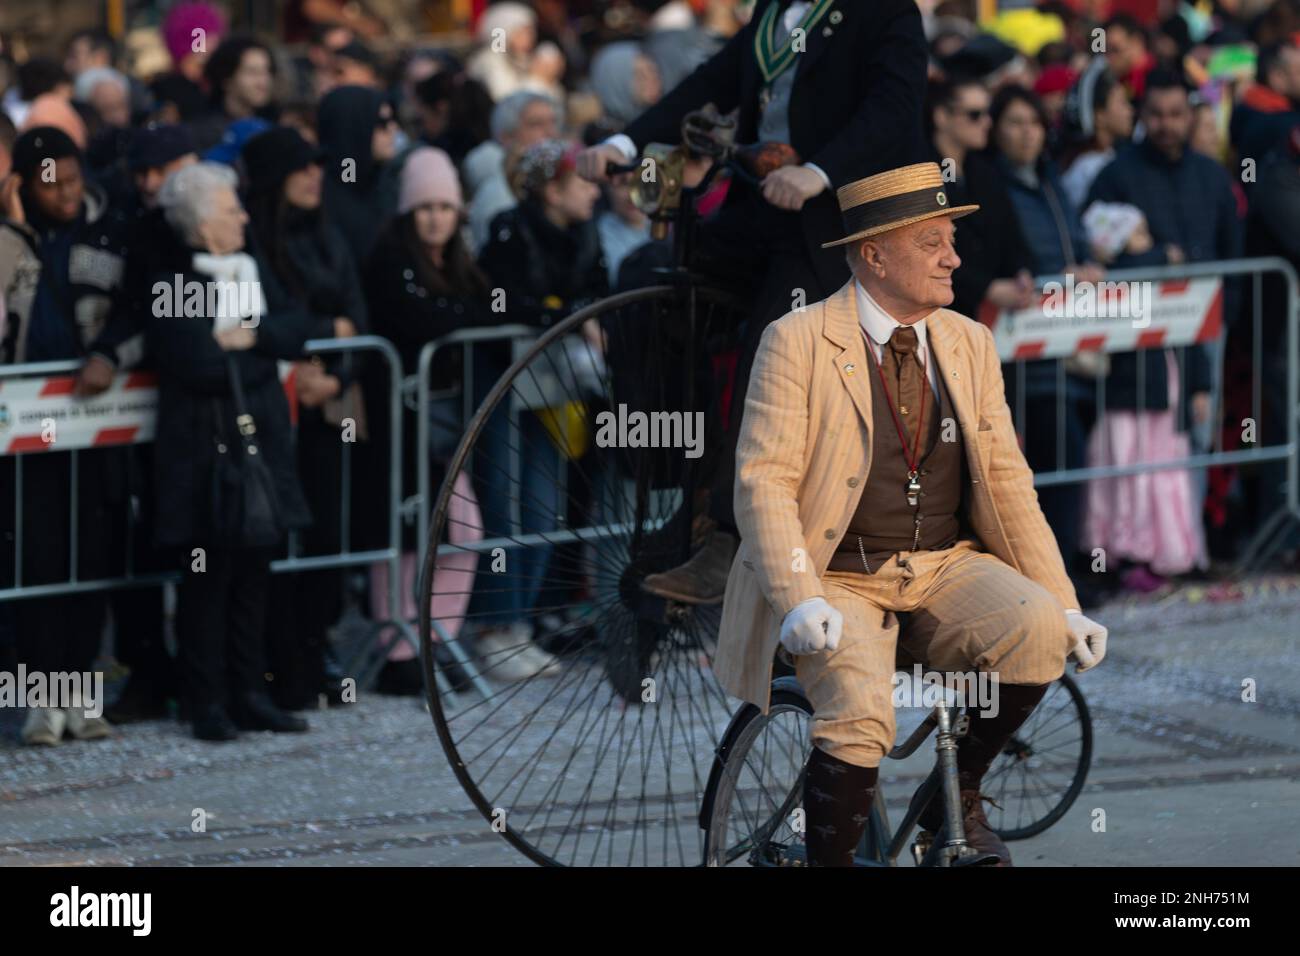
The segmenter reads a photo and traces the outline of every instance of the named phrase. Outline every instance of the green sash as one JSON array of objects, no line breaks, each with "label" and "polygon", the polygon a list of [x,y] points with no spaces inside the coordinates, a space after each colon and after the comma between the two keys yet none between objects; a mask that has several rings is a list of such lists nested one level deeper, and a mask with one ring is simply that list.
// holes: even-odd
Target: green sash
[{"label": "green sash", "polygon": [[[768,5],[757,27],[755,37],[755,54],[765,82],[769,84],[794,63],[797,55],[793,48],[794,31],[789,35],[778,49],[774,39],[777,26],[778,3],[774,2]],[[834,4],[834,0],[815,0],[795,29],[803,29],[805,39],[814,27]]]}]

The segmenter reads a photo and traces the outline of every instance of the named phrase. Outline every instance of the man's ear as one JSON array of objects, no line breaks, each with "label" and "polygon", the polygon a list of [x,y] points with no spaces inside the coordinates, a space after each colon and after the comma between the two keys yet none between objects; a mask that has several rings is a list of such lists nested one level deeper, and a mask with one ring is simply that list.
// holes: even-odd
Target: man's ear
[{"label": "man's ear", "polygon": [[881,245],[872,237],[861,240],[858,246],[858,252],[860,260],[866,268],[874,273],[883,266],[883,261]]}]

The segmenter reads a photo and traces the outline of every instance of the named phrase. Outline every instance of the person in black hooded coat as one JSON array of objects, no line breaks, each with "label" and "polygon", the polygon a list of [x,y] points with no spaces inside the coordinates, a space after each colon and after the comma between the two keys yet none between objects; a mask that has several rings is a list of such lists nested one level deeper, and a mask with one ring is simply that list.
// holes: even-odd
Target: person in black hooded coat
[{"label": "person in black hooded coat", "polygon": [[318,111],[318,136],[325,157],[323,194],[326,213],[350,244],[354,260],[362,264],[371,251],[380,229],[395,213],[400,163],[397,158],[397,125],[392,105],[381,92],[367,87],[343,86],[330,91],[321,101]]},{"label": "person in black hooded coat", "polygon": [[[277,126],[251,139],[243,149],[255,254],[263,280],[276,280],[298,308],[312,315],[311,338],[344,338],[368,332],[367,308],[355,262],[345,239],[323,214],[321,154],[293,128]],[[298,541],[302,556],[329,555],[341,552],[344,448],[355,446],[340,426],[363,418],[353,389],[355,370],[364,356],[345,353],[296,362],[293,380],[298,410],[296,450],[301,479],[314,520]],[[327,683],[328,630],[343,612],[344,575],[336,568],[278,576],[272,581],[266,636],[273,697],[280,706],[292,710],[314,705],[320,692],[341,704],[340,673]]]}]

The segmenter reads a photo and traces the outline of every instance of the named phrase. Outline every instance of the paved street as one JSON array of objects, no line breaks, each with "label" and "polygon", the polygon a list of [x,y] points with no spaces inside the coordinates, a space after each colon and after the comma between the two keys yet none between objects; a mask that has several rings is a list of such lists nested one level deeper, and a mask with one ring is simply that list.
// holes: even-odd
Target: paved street
[{"label": "paved street", "polygon": [[[164,722],[126,727],[112,740],[36,749],[18,747],[16,714],[5,714],[0,730],[0,864],[267,865],[532,865],[492,831],[455,781],[422,701],[366,696],[351,708],[311,713],[312,731],[306,735],[253,734],[230,746],[193,742],[176,723]],[[1097,615],[1111,628],[1111,649],[1103,666],[1079,679],[1094,718],[1096,751],[1087,786],[1067,815],[1044,834],[1011,846],[1019,866],[1236,865],[1300,865],[1300,631],[1300,578],[1274,576],[1252,580],[1237,593],[1200,588],[1112,606]],[[885,766],[882,779],[895,821],[933,754],[924,750],[906,761]],[[694,799],[666,803],[685,821],[695,814]],[[190,830],[196,807],[206,812],[206,833]],[[1256,683],[1256,702],[1241,702],[1243,680]],[[1104,811],[1106,832],[1093,832],[1097,811]],[[651,839],[650,860],[662,859]]]}]

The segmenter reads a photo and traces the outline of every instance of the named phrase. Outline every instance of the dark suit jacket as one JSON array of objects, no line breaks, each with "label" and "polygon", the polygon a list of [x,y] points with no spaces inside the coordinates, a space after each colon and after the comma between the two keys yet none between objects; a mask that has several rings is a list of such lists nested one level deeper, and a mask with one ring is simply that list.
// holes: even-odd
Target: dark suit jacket
[{"label": "dark suit jacket", "polygon": [[[789,110],[790,142],[803,162],[812,162],[825,171],[835,188],[876,173],[927,159],[921,122],[928,52],[915,0],[874,0],[870,3],[839,2],[831,9],[843,15],[839,23],[832,25],[830,12],[809,32],[804,53],[798,54]],[[754,52],[755,29],[768,5],[780,0],[758,0],[752,20],[719,51],[624,130],[639,149],[651,142],[679,144],[681,119],[710,101],[724,114],[739,107],[737,143],[748,144],[756,141],[760,112],[758,101],[762,78]],[[827,190],[805,204],[801,216],[805,242],[819,277],[828,287],[837,288],[848,274],[842,246],[823,251],[819,244],[844,235],[835,192]],[[751,191],[732,188],[726,201],[742,201]]]}]

